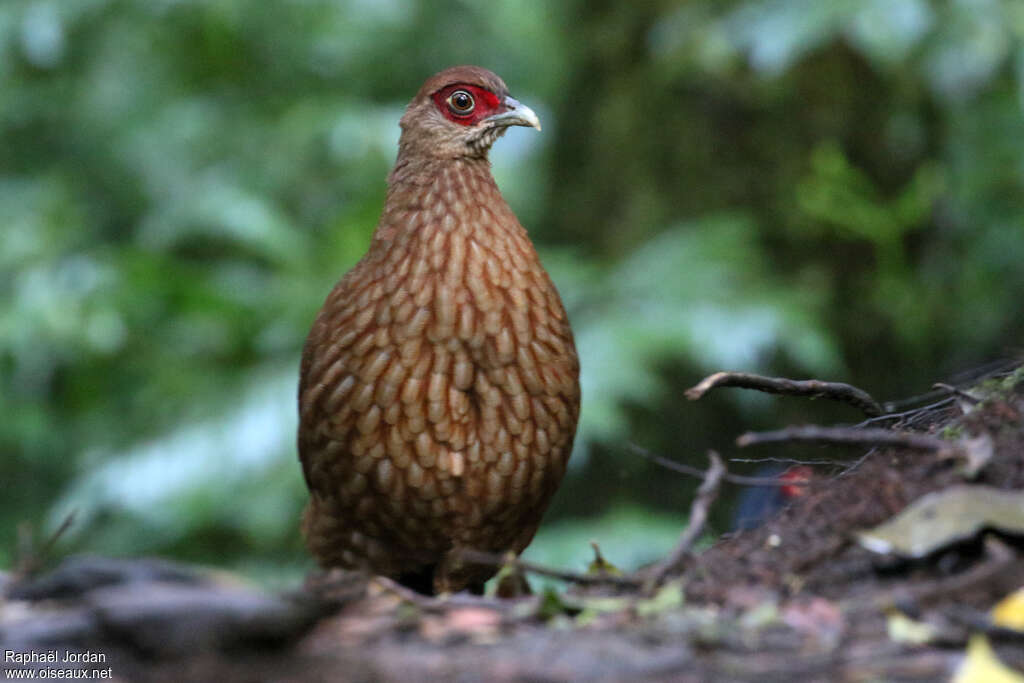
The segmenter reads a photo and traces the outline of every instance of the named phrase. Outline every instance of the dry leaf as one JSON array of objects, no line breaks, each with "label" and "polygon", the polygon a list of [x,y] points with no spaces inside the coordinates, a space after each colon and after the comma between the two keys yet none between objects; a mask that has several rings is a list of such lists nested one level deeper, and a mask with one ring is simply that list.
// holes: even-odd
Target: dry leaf
[{"label": "dry leaf", "polygon": [[962,451],[966,460],[961,469],[962,474],[969,479],[973,479],[984,468],[994,455],[994,444],[991,437],[987,432],[978,436],[961,440]]},{"label": "dry leaf", "polygon": [[890,639],[894,642],[913,645],[921,645],[930,642],[935,636],[935,629],[929,624],[911,619],[898,610],[893,610],[888,613],[887,622],[887,631]]},{"label": "dry leaf", "polygon": [[999,602],[992,610],[991,615],[993,624],[1003,627],[1020,631],[1024,631],[1024,586],[1009,595]]},{"label": "dry leaf", "polygon": [[952,544],[969,539],[984,529],[991,528],[1018,535],[1024,535],[1024,491],[1013,491],[974,485],[961,485],[925,495],[914,502],[893,518],[873,529],[859,534],[858,539],[862,546],[874,552],[913,558],[919,558]]},{"label": "dry leaf", "polygon": [[953,679],[953,683],[1024,683],[1024,675],[1008,667],[999,660],[985,636],[980,633],[972,636],[969,642],[965,658],[961,664]]}]

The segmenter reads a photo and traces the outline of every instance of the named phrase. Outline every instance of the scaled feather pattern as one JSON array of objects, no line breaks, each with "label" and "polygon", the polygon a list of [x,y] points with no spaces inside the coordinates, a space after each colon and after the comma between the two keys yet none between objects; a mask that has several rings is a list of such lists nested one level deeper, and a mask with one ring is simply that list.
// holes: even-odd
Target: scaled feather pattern
[{"label": "scaled feather pattern", "polygon": [[308,547],[322,566],[358,569],[392,577],[424,593],[479,589],[495,568],[464,563],[460,549],[519,553],[529,544],[564,473],[580,412],[579,366],[569,322],[556,288],[543,268],[528,235],[502,197],[491,174],[487,151],[509,125],[540,126],[533,111],[511,98],[497,75],[477,67],[454,67],[429,78],[403,115],[398,157],[390,177],[386,203],[367,255],[333,288],[315,321],[303,351],[299,395],[299,453],[311,497],[302,524]]}]

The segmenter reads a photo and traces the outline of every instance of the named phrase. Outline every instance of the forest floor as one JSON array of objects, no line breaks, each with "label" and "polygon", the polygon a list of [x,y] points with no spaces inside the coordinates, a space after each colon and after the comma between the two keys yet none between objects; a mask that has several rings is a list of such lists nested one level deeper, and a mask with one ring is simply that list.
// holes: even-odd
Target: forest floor
[{"label": "forest floor", "polygon": [[[1017,367],[960,388],[943,385],[927,404],[895,413],[863,402],[859,395],[816,385],[768,390],[843,399],[875,415],[853,428],[802,427],[741,437],[747,444],[808,442],[857,447],[855,458],[809,474],[792,503],[754,529],[726,535],[702,553],[692,548],[725,473],[718,462],[709,467],[676,552],[663,563],[632,575],[598,570],[582,575],[559,571],[568,587],[520,597],[422,596],[384,579],[338,573],[316,576],[287,594],[269,594],[238,577],[153,559],[70,558],[51,572],[8,575],[0,605],[0,636],[7,672],[94,671],[110,679],[129,681],[570,681],[574,680],[757,681],[1024,681],[1024,546],[1024,368]],[[504,585],[514,585],[516,572],[545,573],[545,569],[506,560]],[[67,650],[86,661],[61,663]],[[53,652],[58,662],[26,660]]]}]

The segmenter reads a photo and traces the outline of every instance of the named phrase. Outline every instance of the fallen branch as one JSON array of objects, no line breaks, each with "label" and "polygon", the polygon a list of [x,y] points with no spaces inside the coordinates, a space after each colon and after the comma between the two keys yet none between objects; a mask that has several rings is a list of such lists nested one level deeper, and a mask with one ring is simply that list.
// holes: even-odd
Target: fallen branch
[{"label": "fallen branch", "polygon": [[939,454],[953,454],[959,449],[957,445],[929,435],[900,432],[877,428],[865,429],[846,427],[823,427],[811,425],[789,427],[779,430],[764,432],[749,432],[737,437],[736,444],[740,447],[774,443],[803,442],[863,446],[885,446],[902,448]]},{"label": "fallen branch", "polygon": [[698,400],[708,391],[717,387],[733,387],[746,388],[780,395],[809,396],[813,398],[823,398],[843,402],[858,408],[866,415],[874,417],[883,414],[881,406],[866,392],[849,384],[816,380],[793,380],[785,378],[774,378],[739,372],[718,372],[707,377],[684,393],[689,400]]},{"label": "fallen branch", "polygon": [[517,558],[510,554],[502,554],[485,552],[467,548],[460,551],[461,558],[468,563],[496,567],[510,566],[523,571],[581,585],[612,585],[635,588],[643,583],[640,579],[626,575],[597,574],[582,573],[552,568]]},{"label": "fallen branch", "polygon": [[[628,446],[632,451],[656,464],[672,471],[704,480],[708,476],[708,471],[681,463],[655,454],[635,443],[629,443]],[[786,486],[807,486],[810,482],[805,481],[783,481],[777,477],[756,477],[737,475],[727,472],[723,476],[724,482],[745,486],[781,487]],[[820,464],[835,465],[833,462],[822,461],[815,463],[806,463],[794,460],[793,462],[801,464]],[[745,462],[755,462],[752,460],[741,460]],[[741,461],[737,459],[731,459],[735,461]]]},{"label": "fallen branch", "polygon": [[655,567],[647,584],[648,589],[652,589],[662,583],[667,575],[680,569],[686,558],[691,552],[694,544],[703,531],[710,507],[716,499],[722,482],[727,472],[726,467],[717,453],[709,451],[710,466],[691,506],[689,520],[676,546],[668,557]]}]

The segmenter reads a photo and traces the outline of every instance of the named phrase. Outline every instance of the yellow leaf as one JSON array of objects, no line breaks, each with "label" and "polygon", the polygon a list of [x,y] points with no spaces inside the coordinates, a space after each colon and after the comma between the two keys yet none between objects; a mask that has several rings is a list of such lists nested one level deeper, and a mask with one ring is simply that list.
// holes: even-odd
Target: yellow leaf
[{"label": "yellow leaf", "polygon": [[987,638],[981,634],[975,634],[970,638],[965,658],[953,679],[953,683],[1024,683],[1024,675],[1008,667],[1000,661],[990,645]]},{"label": "yellow leaf", "polygon": [[894,610],[888,614],[887,627],[889,638],[895,642],[916,645],[928,643],[935,635],[933,627],[929,624],[911,619],[901,612]]},{"label": "yellow leaf", "polygon": [[641,617],[655,616],[670,610],[680,607],[684,602],[684,593],[681,581],[672,581],[664,585],[652,598],[638,601],[635,606],[637,615]]},{"label": "yellow leaf", "polygon": [[622,576],[622,571],[612,564],[607,561],[603,556],[596,541],[591,541],[591,546],[595,555],[595,559],[589,565],[587,571],[587,575],[603,575]]},{"label": "yellow leaf", "polygon": [[993,609],[991,615],[994,624],[1003,627],[1017,630],[1024,631],[1024,587],[1022,587],[1000,601]]}]

